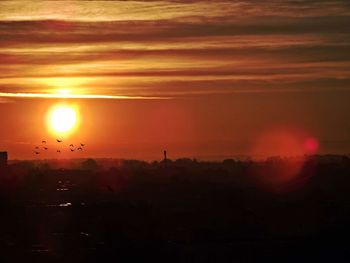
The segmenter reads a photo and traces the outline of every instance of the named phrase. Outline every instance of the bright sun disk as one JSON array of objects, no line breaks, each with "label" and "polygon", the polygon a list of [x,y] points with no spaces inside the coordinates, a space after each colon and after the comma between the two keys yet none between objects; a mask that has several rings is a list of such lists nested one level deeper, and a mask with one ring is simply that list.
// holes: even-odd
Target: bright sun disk
[{"label": "bright sun disk", "polygon": [[77,115],[75,109],[71,107],[67,106],[59,106],[52,111],[50,115],[50,125],[53,130],[54,131],[58,133],[65,133],[70,131],[75,127],[77,120]]}]

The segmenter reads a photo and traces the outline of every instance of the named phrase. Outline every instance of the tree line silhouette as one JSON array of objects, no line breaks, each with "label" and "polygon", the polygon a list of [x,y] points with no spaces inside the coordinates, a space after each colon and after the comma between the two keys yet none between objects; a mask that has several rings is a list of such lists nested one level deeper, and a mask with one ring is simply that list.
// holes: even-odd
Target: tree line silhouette
[{"label": "tree line silhouette", "polygon": [[350,233],[349,225],[350,221],[350,160],[348,156],[327,155],[323,156],[305,156],[301,158],[287,158],[275,157],[262,161],[243,161],[228,159],[221,162],[209,162],[186,158],[149,162],[134,160],[103,160],[85,159],[70,167],[58,167],[55,163],[27,161],[12,163],[0,173],[0,206],[2,213],[0,220],[0,256],[3,262],[25,260],[39,262],[90,262],[103,261],[111,258],[122,261],[151,259],[155,261],[182,262],[250,262],[260,260],[282,260],[286,262],[313,260],[331,260],[340,261],[349,257],[346,240]]}]

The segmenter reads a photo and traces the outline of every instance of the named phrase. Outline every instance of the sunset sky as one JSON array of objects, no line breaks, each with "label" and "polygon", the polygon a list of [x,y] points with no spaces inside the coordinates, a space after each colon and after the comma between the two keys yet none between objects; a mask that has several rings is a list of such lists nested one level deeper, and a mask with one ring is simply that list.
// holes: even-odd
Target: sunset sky
[{"label": "sunset sky", "polygon": [[[297,155],[307,153],[350,153],[350,4],[348,0],[242,1],[227,1],[176,0],[170,1],[0,1],[0,150],[7,150],[11,159],[99,157],[119,157],[152,160],[161,159],[164,148],[168,150],[170,158],[187,157],[203,159],[218,159],[246,155]],[[53,133],[47,121],[47,114],[57,104],[76,108],[78,124],[68,137]],[[58,155],[56,138],[62,138],[65,143],[86,143],[85,151],[71,152],[65,148]],[[34,148],[46,139],[49,150],[34,155]]]}]

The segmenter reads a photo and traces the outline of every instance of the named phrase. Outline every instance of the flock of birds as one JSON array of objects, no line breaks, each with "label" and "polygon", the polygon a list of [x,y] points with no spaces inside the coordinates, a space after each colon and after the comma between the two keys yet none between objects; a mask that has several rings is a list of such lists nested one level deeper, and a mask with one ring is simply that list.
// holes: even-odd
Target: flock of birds
[{"label": "flock of birds", "polygon": [[[41,150],[47,151],[49,148],[47,146],[47,141],[45,140],[43,140],[40,146],[35,146],[35,150],[34,151],[35,155],[39,155],[41,153],[40,149]],[[75,144],[71,144],[69,145],[69,149],[71,152],[78,151],[83,151],[85,144],[83,143],[81,143],[77,146],[73,145]],[[60,144],[62,144],[64,140],[56,139],[56,142]],[[59,149],[56,150],[57,153],[61,153],[61,150]]]}]

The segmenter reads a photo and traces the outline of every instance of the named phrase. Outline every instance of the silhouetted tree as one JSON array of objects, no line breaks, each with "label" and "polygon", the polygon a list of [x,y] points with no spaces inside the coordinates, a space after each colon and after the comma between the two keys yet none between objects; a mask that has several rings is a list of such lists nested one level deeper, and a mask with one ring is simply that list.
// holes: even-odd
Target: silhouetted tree
[{"label": "silhouetted tree", "polygon": [[97,162],[93,159],[90,158],[88,159],[83,162],[82,163],[82,168],[83,170],[87,170],[92,171],[97,170],[98,166]]}]

